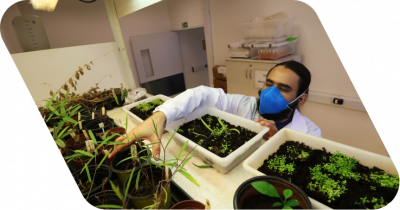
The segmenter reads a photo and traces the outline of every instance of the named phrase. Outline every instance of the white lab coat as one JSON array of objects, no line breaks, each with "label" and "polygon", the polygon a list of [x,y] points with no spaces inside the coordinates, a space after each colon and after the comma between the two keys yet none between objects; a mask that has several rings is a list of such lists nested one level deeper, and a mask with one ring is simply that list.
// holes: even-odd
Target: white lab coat
[{"label": "white lab coat", "polygon": [[[200,86],[195,88],[187,90],[174,98],[169,100],[162,105],[156,108],[154,112],[160,111],[164,113],[167,119],[166,126],[173,121],[184,118],[197,108],[208,106],[216,108],[224,111],[233,114],[252,120],[258,118],[262,118],[260,114],[257,110],[257,104],[256,102],[257,98],[243,95],[231,94],[225,94],[221,88],[212,88],[204,86]],[[321,129],[309,119],[301,115],[296,108],[291,122],[287,125],[285,127],[316,136],[321,138]]]}]

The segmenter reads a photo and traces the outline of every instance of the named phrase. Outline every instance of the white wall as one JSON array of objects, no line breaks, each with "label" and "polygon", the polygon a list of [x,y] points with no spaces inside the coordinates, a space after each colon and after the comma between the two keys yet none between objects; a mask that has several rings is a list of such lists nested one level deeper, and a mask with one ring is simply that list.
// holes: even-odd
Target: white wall
[{"label": "white wall", "polygon": [[168,10],[168,6],[166,1],[162,1],[145,8],[125,16],[119,19],[120,26],[127,51],[131,67],[135,81],[136,85],[140,87],[140,83],[136,68],[132,49],[130,41],[130,36],[142,35],[147,34],[167,32],[171,31],[170,30],[170,24]]},{"label": "white wall", "polygon": [[1,35],[4,42],[7,47],[10,54],[21,52],[22,52],[22,49],[19,43],[14,30],[12,23],[12,19],[16,16],[17,16],[21,15],[18,7],[17,4],[14,4],[5,12],[2,19],[1,20]]},{"label": "white wall", "polygon": [[178,32],[182,62],[184,73],[185,80],[185,84],[187,89],[196,87],[202,85],[209,86],[208,72],[208,68],[204,67],[204,70],[192,72],[192,66],[196,66],[200,64],[207,64],[207,57],[206,50],[203,49],[203,45],[202,43],[205,39],[204,32],[204,28],[194,28],[196,29],[183,30]]},{"label": "white wall", "polygon": [[93,86],[94,88],[98,82],[100,90],[119,87],[121,82],[127,88],[127,82],[123,72],[123,69],[117,46],[115,42],[109,43],[105,43],[72,47],[36,51],[13,54],[12,57],[25,83],[31,94],[34,101],[39,104],[44,104],[44,100],[50,98],[50,89],[55,93],[64,83],[68,84],[68,80],[72,77],[74,81],[76,80],[74,76],[75,72],[86,64],[90,65],[91,70],[84,69],[84,73],[77,82],[77,90],[70,90],[76,93],[82,93],[88,90]]},{"label": "white wall", "polygon": [[[209,0],[213,45],[214,61],[215,65],[224,65],[227,57],[227,45],[231,42],[239,41],[243,39],[241,29],[239,23],[249,22],[252,16],[261,15],[271,15],[280,11],[285,11],[291,17],[295,18],[294,27],[294,34],[299,35],[299,41],[297,47],[297,53],[303,55],[303,63],[312,73],[311,91],[326,93],[358,98],[358,95],[355,89],[327,35],[318,17],[312,8],[300,1],[284,0],[279,1],[267,0]],[[306,102],[304,106],[301,110],[303,114],[312,120],[321,128],[323,137],[332,140],[358,147],[363,148],[376,153],[387,155],[385,148],[367,113],[343,108],[337,108],[321,104],[310,102]],[[372,146],[367,146],[365,142],[368,142]]]},{"label": "white wall", "polygon": [[[52,49],[57,48],[83,45],[109,42],[113,42],[114,39],[105,6],[104,1],[98,1],[91,3],[84,3],[77,0],[59,0],[54,12],[46,12],[34,11],[32,5],[25,1],[16,3],[19,9],[21,15],[37,15],[42,21],[45,27],[49,39],[50,45]],[[14,49],[12,45],[10,45],[8,40],[13,38],[15,36],[13,29],[4,28],[3,23],[1,27],[2,34],[4,33],[8,34],[4,38],[8,49],[12,48]],[[13,17],[4,15],[2,21],[7,23],[11,22]],[[18,51],[13,50],[13,53],[22,52],[22,48]],[[8,9],[14,11],[14,8]]]},{"label": "white wall", "polygon": [[187,22],[189,27],[184,29],[196,28],[204,26],[203,5],[202,0],[166,0],[167,4],[168,4],[169,16],[172,31],[182,30],[182,23]]}]

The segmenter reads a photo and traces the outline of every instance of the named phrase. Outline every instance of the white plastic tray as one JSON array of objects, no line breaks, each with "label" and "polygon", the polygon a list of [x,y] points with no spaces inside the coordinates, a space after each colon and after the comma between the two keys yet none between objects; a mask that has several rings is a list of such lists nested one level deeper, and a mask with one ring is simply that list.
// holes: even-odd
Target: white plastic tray
[{"label": "white plastic tray", "polygon": [[129,116],[134,123],[139,124],[143,122],[143,120],[131,112],[129,110],[144,102],[150,102],[156,99],[159,99],[165,102],[166,101],[170,99],[169,97],[160,94],[160,95],[153,96],[137,102],[132,103],[132,104],[127,105],[122,108],[122,110],[129,114]]},{"label": "white plastic tray", "polygon": [[[186,121],[189,122],[196,119],[201,117],[207,114],[211,115],[216,116],[228,122],[233,125],[237,126],[241,126],[257,133],[259,133],[256,136],[224,158],[219,157],[210,151],[198,145],[194,151],[198,156],[209,164],[213,166],[215,169],[224,174],[228,173],[232,168],[242,161],[257,149],[264,134],[268,132],[269,128],[261,125],[251,120],[247,119],[210,107],[206,106],[195,110],[185,118],[184,118],[171,122],[166,129],[168,132],[173,133],[179,126],[183,125]],[[178,145],[182,145],[188,141],[187,150],[191,151],[197,144],[183,136],[177,133],[176,132],[174,139]]]},{"label": "white plastic tray", "polygon": [[[256,176],[266,175],[257,170],[269,156],[276,152],[281,144],[288,140],[303,142],[305,144],[312,147],[314,149],[321,149],[325,147],[327,151],[333,153],[337,150],[346,155],[354,158],[360,161],[360,164],[370,167],[376,166],[383,170],[393,174],[398,174],[396,168],[391,159],[391,158],[373,153],[363,150],[318,137],[293,130],[285,128],[277,133],[248,158],[243,163],[244,169]],[[329,209],[331,208],[311,198],[310,199],[313,208],[318,209]]]}]

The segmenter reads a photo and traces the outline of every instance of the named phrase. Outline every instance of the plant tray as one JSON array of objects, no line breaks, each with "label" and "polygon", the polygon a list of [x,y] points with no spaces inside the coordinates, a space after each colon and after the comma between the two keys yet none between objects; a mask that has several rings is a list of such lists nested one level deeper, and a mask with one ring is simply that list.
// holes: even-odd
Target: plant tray
[{"label": "plant tray", "polygon": [[143,122],[143,120],[136,115],[131,112],[130,113],[130,108],[131,109],[144,102],[148,103],[156,99],[159,99],[165,102],[166,101],[170,99],[169,97],[160,94],[160,95],[153,96],[140,101],[138,101],[123,107],[122,110],[128,114],[129,114],[130,119],[137,125]]},{"label": "plant tray", "polygon": [[[285,128],[281,130],[265,143],[260,148],[244,161],[243,165],[244,169],[256,176],[269,175],[261,173],[258,169],[268,157],[277,151],[280,146],[288,140],[300,142],[312,147],[314,149],[318,148],[319,149],[325,148],[327,152],[331,152],[332,154],[338,151],[349,157],[353,157],[358,160],[360,164],[369,167],[377,167],[389,173],[399,175],[391,159],[387,157],[349,146],[325,139],[293,130]],[[329,209],[331,208],[309,197],[313,207],[317,209]]]},{"label": "plant tray", "polygon": [[269,128],[260,125],[260,124],[253,121],[210,107],[206,107],[208,106],[197,109],[186,117],[175,121],[171,122],[166,129],[166,130],[172,134],[177,128],[185,123],[199,118],[207,114],[218,117],[236,126],[240,126],[248,129],[257,133],[259,133],[245,144],[237,149],[227,156],[223,158],[218,156],[206,149],[200,146],[196,146],[197,144],[183,136],[178,133],[175,134],[174,139],[178,145],[182,145],[186,142],[189,141],[186,147],[187,151],[191,151],[195,147],[197,148],[193,152],[197,153],[198,156],[209,164],[213,166],[215,169],[224,174],[228,173],[232,168],[242,161],[257,149],[264,134],[268,132]]}]

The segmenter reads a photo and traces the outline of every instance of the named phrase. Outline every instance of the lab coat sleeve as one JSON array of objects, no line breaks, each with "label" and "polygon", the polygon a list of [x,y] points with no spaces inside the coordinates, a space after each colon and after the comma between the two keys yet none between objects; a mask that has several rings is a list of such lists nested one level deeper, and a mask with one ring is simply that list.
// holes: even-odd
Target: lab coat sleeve
[{"label": "lab coat sleeve", "polygon": [[244,97],[245,98],[247,96],[237,95],[225,94],[221,88],[212,88],[204,86],[200,86],[195,88],[191,89],[185,91],[174,98],[167,101],[163,104],[157,107],[154,112],[160,111],[164,113],[167,119],[166,126],[168,126],[171,122],[187,116],[196,109],[204,106],[208,106],[216,108],[232,114],[248,115],[248,113],[243,114],[243,110],[247,109],[243,106],[241,110],[239,105]]}]

